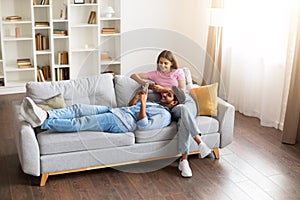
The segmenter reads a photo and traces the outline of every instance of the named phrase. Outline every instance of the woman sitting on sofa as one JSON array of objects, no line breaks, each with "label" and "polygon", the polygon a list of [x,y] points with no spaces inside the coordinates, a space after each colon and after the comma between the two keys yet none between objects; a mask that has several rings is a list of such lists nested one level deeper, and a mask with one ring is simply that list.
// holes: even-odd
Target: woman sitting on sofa
[{"label": "woman sitting on sofa", "polygon": [[171,90],[163,94],[161,98],[160,103],[146,102],[148,93],[148,91],[139,90],[130,102],[128,107],[116,108],[112,108],[107,106],[93,105],[75,104],[65,108],[46,111],[37,106],[31,98],[27,97],[23,100],[21,107],[21,114],[24,118],[27,121],[34,127],[41,126],[42,129],[53,130],[60,132],[71,132],[87,130],[115,133],[122,133],[135,131],[136,129],[145,130],[159,129],[168,126],[171,122],[171,117],[170,110],[179,103],[178,97],[183,96],[179,89],[174,92],[180,92],[176,94]]},{"label": "woman sitting on sofa", "polygon": [[[183,177],[192,177],[192,172],[188,162],[189,146],[190,137],[193,137],[199,146],[200,156],[202,159],[211,153],[211,151],[207,145],[202,141],[200,136],[201,134],[199,129],[195,121],[196,109],[195,104],[192,98],[188,94],[186,100],[183,105],[172,110],[172,115],[178,122],[179,151],[182,155],[179,164],[178,169],[180,170]],[[157,62],[157,70],[145,73],[132,74],[131,78],[142,85],[144,85],[148,82],[143,79],[149,79],[155,82],[155,84],[150,85],[149,89],[152,89],[156,91],[161,93],[166,91],[173,86],[178,86],[182,91],[186,91],[186,87],[185,76],[183,70],[178,68],[177,62],[174,56],[171,51],[165,50],[158,55]]]}]

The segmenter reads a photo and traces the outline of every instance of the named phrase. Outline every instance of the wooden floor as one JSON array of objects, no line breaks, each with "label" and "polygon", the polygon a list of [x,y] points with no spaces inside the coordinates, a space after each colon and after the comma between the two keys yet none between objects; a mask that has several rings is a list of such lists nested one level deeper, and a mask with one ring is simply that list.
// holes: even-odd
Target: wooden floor
[{"label": "wooden floor", "polygon": [[[285,145],[280,143],[281,132],[272,128],[260,127],[258,119],[246,117],[236,112],[234,142],[220,151],[220,159],[216,160],[211,157],[200,160],[196,155],[189,158],[193,174],[193,178],[182,178],[177,169],[177,161],[164,168],[146,173],[131,173],[113,169],[104,169],[54,176],[50,176],[45,187],[38,187],[40,178],[24,174],[21,170],[13,137],[13,127],[11,109],[13,103],[20,100],[24,95],[12,95],[0,96],[0,199],[49,199],[53,200],[86,199],[166,199],[201,199],[210,200],[239,199],[243,200],[250,199],[260,200],[265,199],[276,199],[281,200],[300,199],[300,145]],[[146,166],[136,165],[126,166],[127,170],[138,172],[140,168]],[[149,163],[148,166],[155,166],[160,163]]]}]

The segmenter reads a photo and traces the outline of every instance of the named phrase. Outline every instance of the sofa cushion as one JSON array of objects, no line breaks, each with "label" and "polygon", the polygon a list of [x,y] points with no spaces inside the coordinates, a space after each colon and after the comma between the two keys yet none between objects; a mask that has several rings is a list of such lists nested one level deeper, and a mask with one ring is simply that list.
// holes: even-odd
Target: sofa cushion
[{"label": "sofa cushion", "polygon": [[44,101],[60,93],[63,95],[65,102],[68,106],[77,103],[89,104],[98,105],[103,105],[107,106],[116,107],[116,101],[113,83],[113,76],[110,74],[99,74],[101,75],[90,76],[85,78],[81,78],[74,80],[67,80],[55,82],[30,82],[26,84],[26,96],[30,97],[37,103]]},{"label": "sofa cushion", "polygon": [[66,106],[65,101],[64,103],[64,99],[62,95],[63,94],[59,94],[46,100],[38,104],[36,104],[44,110],[50,110],[54,109],[65,108]]},{"label": "sofa cushion", "polygon": [[117,134],[100,132],[89,131],[66,133],[59,133],[52,131],[45,131],[36,135],[37,137],[40,149],[40,153],[43,155],[48,154],[53,154],[71,152],[89,150],[98,149],[113,148],[123,146],[133,145],[135,141],[134,134],[130,132],[126,133]]},{"label": "sofa cushion", "polygon": [[219,121],[216,119],[212,117],[202,116],[197,116],[196,118],[196,122],[200,130],[201,134],[204,134],[215,133],[219,131]]},{"label": "sofa cushion", "polygon": [[[141,89],[141,85],[131,78],[126,76],[120,75],[116,75],[114,79],[115,87],[116,99],[118,107],[121,107],[128,106],[129,101],[133,98],[135,94],[138,89]],[[148,90],[148,100],[151,101],[156,101],[154,102],[160,101],[160,94],[152,91],[153,90]]]},{"label": "sofa cushion", "polygon": [[218,83],[214,83],[214,84],[197,87],[190,89],[190,94],[194,99],[196,101],[197,107],[198,112],[197,115],[208,116],[217,116],[217,97],[218,87]]},{"label": "sofa cushion", "polygon": [[154,130],[145,131],[141,131],[139,130],[135,131],[136,142],[138,143],[153,142],[159,141],[170,140],[177,137],[177,131],[176,122],[172,122],[170,125],[170,126],[160,129]]}]

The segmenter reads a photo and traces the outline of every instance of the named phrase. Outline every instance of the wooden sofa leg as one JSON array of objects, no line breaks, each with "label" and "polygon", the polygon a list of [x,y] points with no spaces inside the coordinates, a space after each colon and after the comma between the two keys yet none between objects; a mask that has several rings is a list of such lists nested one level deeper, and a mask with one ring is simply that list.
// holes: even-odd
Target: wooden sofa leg
[{"label": "wooden sofa leg", "polygon": [[40,186],[45,186],[46,182],[48,178],[49,174],[42,174],[40,182]]},{"label": "wooden sofa leg", "polygon": [[219,148],[213,148],[212,151],[216,159],[219,159],[220,157],[219,152]]}]

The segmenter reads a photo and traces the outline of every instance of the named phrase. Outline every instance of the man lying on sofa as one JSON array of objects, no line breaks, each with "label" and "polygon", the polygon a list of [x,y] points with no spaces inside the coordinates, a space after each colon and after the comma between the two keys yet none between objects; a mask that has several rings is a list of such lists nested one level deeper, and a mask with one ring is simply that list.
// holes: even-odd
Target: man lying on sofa
[{"label": "man lying on sofa", "polygon": [[46,111],[37,106],[33,100],[29,97],[26,97],[23,101],[21,107],[21,114],[31,125],[33,127],[41,126],[42,129],[49,130],[54,130],[60,132],[71,132],[88,130],[93,131],[98,131],[114,133],[122,133],[135,131],[136,129],[143,130],[148,130],[159,129],[168,126],[171,122],[171,115],[169,111],[175,106],[180,103],[173,90],[170,90],[162,95],[160,103],[147,102],[148,91],[138,90],[130,102],[128,107],[112,108],[107,106],[95,105],[75,104],[65,108]]}]

